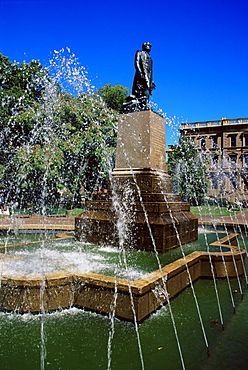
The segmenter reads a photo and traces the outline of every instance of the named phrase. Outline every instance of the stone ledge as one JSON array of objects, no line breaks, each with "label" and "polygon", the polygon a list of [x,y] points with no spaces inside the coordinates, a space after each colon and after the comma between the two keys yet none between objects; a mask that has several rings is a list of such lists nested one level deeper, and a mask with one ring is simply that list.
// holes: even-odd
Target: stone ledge
[{"label": "stone ledge", "polygon": [[[246,251],[230,245],[231,241],[235,244],[237,234],[233,234],[220,240],[217,244],[230,250],[226,252],[204,252],[196,251],[180,259],[144,276],[143,278],[131,281],[93,273],[76,273],[72,274],[66,271],[59,271],[48,273],[43,276],[36,274],[26,276],[2,277],[0,305],[0,309],[9,311],[26,312],[38,312],[43,310],[48,311],[69,307],[73,305],[105,314],[111,313],[115,292],[117,293],[116,316],[123,320],[134,321],[132,305],[135,311],[137,322],[141,322],[163,304],[180,293],[193,282],[200,278],[213,278],[210,262],[210,255],[215,273],[215,277],[220,278],[231,277],[236,277],[236,270],[240,276],[244,273],[242,261],[246,256]],[[190,279],[187,272],[190,271]]]}]

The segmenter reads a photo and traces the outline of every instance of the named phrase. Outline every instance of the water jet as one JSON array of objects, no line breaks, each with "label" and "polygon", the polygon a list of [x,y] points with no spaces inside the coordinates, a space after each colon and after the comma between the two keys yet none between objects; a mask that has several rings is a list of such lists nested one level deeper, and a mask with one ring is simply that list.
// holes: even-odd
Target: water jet
[{"label": "water jet", "polygon": [[[114,192],[126,215],[126,226],[125,245],[137,249],[162,253],[179,246],[197,239],[198,219],[190,211],[190,205],[181,201],[180,196],[173,194],[170,176],[165,172],[165,128],[164,119],[152,111],[142,111],[121,115],[119,119],[115,167],[111,175],[110,189],[109,193],[111,197]],[[76,238],[95,243],[99,242],[106,243],[118,243],[118,231],[116,227],[117,216],[111,198],[107,199],[100,199],[86,202],[86,211],[76,218]]]},{"label": "water jet", "polygon": [[[245,284],[243,277],[245,252],[240,246],[245,247],[238,238],[237,233],[221,235],[214,233],[215,238],[211,242],[203,239],[201,244],[206,244],[206,251],[196,250],[191,253],[186,253],[188,242],[196,243],[198,231],[198,220],[190,211],[189,204],[181,202],[180,197],[171,192],[171,180],[166,173],[165,156],[164,120],[160,116],[149,110],[136,112],[134,106],[132,111],[120,116],[116,164],[111,176],[109,192],[101,195],[94,201],[87,201],[86,210],[76,221],[76,239],[94,242],[105,246],[114,245],[125,271],[128,265],[128,253],[152,255],[155,260],[155,267],[136,278],[118,276],[119,263],[112,275],[93,271],[84,272],[67,268],[55,268],[51,271],[36,271],[26,274],[5,274],[1,263],[1,301],[0,326],[4,328],[1,332],[1,361],[5,368],[16,368],[18,360],[26,370],[36,368],[38,363],[56,368],[111,368],[160,368],[185,368],[194,369],[214,362],[225,361],[227,354],[222,352],[218,340],[237,350],[240,341],[228,339],[228,330],[245,339],[247,333],[243,333],[244,323],[239,324],[236,331],[232,328],[239,316],[233,317],[233,306],[242,311],[247,304],[246,299],[240,300]],[[68,251],[76,241],[71,239],[71,233],[54,238],[56,243],[68,237]],[[46,241],[41,241],[40,264],[42,268],[47,251],[45,247]],[[211,320],[225,321],[226,335],[221,332],[218,325],[211,325]],[[179,256],[172,261],[163,263],[163,257],[179,250]],[[6,262],[10,249],[5,242],[3,248],[2,263]],[[210,251],[210,243],[215,243],[216,251]],[[242,356],[234,356],[236,365]],[[247,357],[243,356],[242,365],[247,364]],[[206,356],[211,352],[210,361]],[[204,237],[208,234],[205,228]],[[200,313],[197,306],[199,301]]]},{"label": "water jet", "polygon": [[[104,314],[110,314],[112,303],[116,292],[118,296],[115,303],[115,316],[120,319],[133,322],[137,320],[138,324],[168,301],[163,286],[166,282],[166,290],[171,299],[180,293],[190,285],[189,273],[193,283],[199,279],[213,278],[209,259],[210,253],[216,278],[235,277],[244,273],[242,261],[245,257],[246,252],[237,247],[237,234],[231,234],[224,237],[211,245],[220,247],[218,252],[212,252],[196,251],[189,254],[184,258],[179,258],[159,269],[134,280],[119,278],[115,276],[108,276],[93,272],[85,272],[60,270],[48,272],[32,272],[25,275],[17,272],[8,275],[4,270],[4,263],[13,257],[16,261],[21,256],[1,254],[2,275],[0,309],[3,310],[23,313],[28,312],[36,313],[42,311],[51,311],[74,306]],[[45,240],[43,243],[72,239],[72,234],[66,232],[57,234],[56,238]],[[34,241],[7,246],[8,248],[19,247],[30,244],[39,244],[43,241]],[[155,296],[160,291],[160,297]],[[41,297],[41,288],[43,292]]]}]

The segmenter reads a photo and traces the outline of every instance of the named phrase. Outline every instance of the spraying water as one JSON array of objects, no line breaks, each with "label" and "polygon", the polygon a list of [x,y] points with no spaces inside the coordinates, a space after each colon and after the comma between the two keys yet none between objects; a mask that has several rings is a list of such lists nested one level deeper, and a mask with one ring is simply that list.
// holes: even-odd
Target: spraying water
[{"label": "spraying water", "polygon": [[[204,336],[203,347],[200,341],[201,333],[196,337],[192,337],[192,343],[197,347],[195,356],[205,360],[205,356],[200,355],[204,348],[216,344],[217,329],[213,334],[207,322],[209,315],[207,311],[212,299],[212,295],[200,305],[196,296],[204,296],[209,282],[200,283],[189,293],[185,291],[181,297],[171,301],[167,293],[167,281],[165,277],[161,286],[152,291],[158,302],[166,299],[168,307],[156,313],[145,323],[139,325],[135,319],[134,298],[131,289],[131,282],[147,273],[146,268],[131,268],[129,261],[136,258],[136,253],[141,257],[143,252],[129,252],[124,248],[125,240],[133,241],[128,232],[133,220],[130,208],[135,207],[135,198],[131,189],[127,187],[121,203],[115,202],[115,207],[119,214],[117,225],[119,234],[120,248],[116,250],[112,246],[106,245],[97,249],[93,246],[77,244],[78,254],[68,251],[70,244],[55,257],[55,248],[46,248],[44,242],[33,255],[40,255],[41,274],[57,269],[65,269],[69,271],[79,270],[83,264],[87,273],[91,271],[109,273],[108,258],[113,259],[107,254],[111,250],[116,257],[112,274],[115,280],[114,292],[109,319],[73,309],[54,314],[46,314],[42,304],[38,325],[36,319],[25,314],[21,319],[7,314],[1,316],[1,325],[11,328],[11,321],[23,332],[25,324],[29,327],[33,326],[39,329],[40,368],[44,369],[50,364],[70,369],[71,353],[76,354],[78,364],[89,364],[88,368],[99,366],[99,362],[109,369],[124,362],[131,369],[139,365],[142,369],[154,366],[153,361],[171,369],[174,363],[176,368],[187,368],[193,349],[188,347],[189,337],[196,330],[190,321],[200,320]],[[112,149],[106,146],[106,133],[112,134],[115,129],[115,125],[111,128],[106,124],[112,113],[107,110],[103,102],[95,103],[94,88],[88,79],[85,68],[81,67],[68,49],[56,52],[48,68],[55,77],[46,83],[40,111],[33,107],[29,113],[34,123],[29,140],[19,150],[14,160],[18,162],[16,182],[9,187],[9,193],[18,196],[19,202],[27,193],[25,187],[32,186],[32,173],[29,165],[31,160],[40,171],[40,179],[42,186],[39,196],[41,213],[45,214],[49,198],[53,195],[54,185],[53,179],[60,180],[60,187],[68,187],[72,179],[74,185],[71,189],[75,195],[78,184],[75,178],[69,175],[70,169],[80,163],[78,174],[83,180],[89,163],[93,160],[88,154],[98,146],[100,151],[99,156],[104,155],[104,160],[96,176],[90,180],[89,185],[97,183],[101,172],[105,171],[104,164],[111,163]],[[91,111],[95,124],[92,130],[92,120],[87,120],[87,113],[84,117],[82,129],[74,135],[72,128],[66,120],[60,121],[57,112],[62,112],[66,118],[68,97],[58,89],[57,83],[72,94],[80,97],[77,102],[70,98],[69,102],[77,111],[79,103],[94,103]],[[132,304],[134,319],[134,326],[120,322],[114,318],[118,295],[117,280],[120,276],[129,280],[128,291]],[[160,269],[165,262],[157,253],[156,243],[145,208],[142,207],[155,254],[151,270]],[[69,321],[68,328],[64,329],[65,337],[69,336],[71,343],[67,343],[63,349],[54,350],[53,344]],[[21,270],[28,274],[34,273],[36,268],[31,259],[29,267],[24,261]],[[1,269],[1,275],[10,273],[14,268],[11,260]],[[143,202],[139,186],[131,167],[132,176],[142,206]],[[187,341],[182,340],[183,332],[180,328],[182,324],[187,326]],[[189,294],[192,294],[197,313],[190,317],[190,310],[194,310]],[[54,323],[58,323],[60,330],[53,336],[52,329]],[[41,302],[43,302],[45,278],[40,287]],[[226,295],[226,286],[221,281],[219,290]],[[89,249],[93,249],[93,259],[88,259],[87,253]],[[88,139],[90,144],[85,148],[81,136]],[[185,251],[180,244],[180,256],[185,257]],[[20,260],[27,251],[18,251]],[[238,279],[236,283],[241,291],[242,281]],[[6,359],[9,354],[9,347],[5,348]],[[97,328],[100,328],[101,335],[97,338]],[[61,95],[66,103],[61,107]],[[213,288],[209,286],[216,294],[216,280]],[[219,311],[223,323],[223,308]],[[97,144],[93,142],[96,137],[100,138]],[[98,128],[105,124],[104,131]],[[90,346],[91,358],[87,355]],[[182,306],[187,311],[182,314]],[[228,322],[231,317],[225,314]],[[83,248],[87,254],[82,255]],[[125,338],[129,343],[123,344]],[[35,363],[32,357],[31,366]],[[146,267],[147,260],[142,264]],[[55,264],[49,264],[52,259]],[[173,328],[170,332],[170,322]],[[59,353],[64,354],[59,359]],[[13,162],[9,162],[9,169]],[[6,343],[11,342],[8,337]],[[73,334],[78,342],[74,341]],[[57,347],[62,345],[56,342]],[[176,352],[173,344],[177,346]],[[227,305],[225,299],[223,305]]]}]

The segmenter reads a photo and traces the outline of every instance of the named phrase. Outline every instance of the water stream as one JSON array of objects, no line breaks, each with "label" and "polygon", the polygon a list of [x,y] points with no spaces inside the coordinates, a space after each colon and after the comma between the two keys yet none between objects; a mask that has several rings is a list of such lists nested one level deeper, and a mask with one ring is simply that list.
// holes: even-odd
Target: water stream
[{"label": "water stream", "polygon": [[[29,314],[19,315],[11,313],[0,313],[0,320],[1,338],[0,342],[1,366],[5,369],[39,369],[40,328],[41,316],[44,321],[44,331],[46,339],[46,363],[45,368],[76,369],[104,369],[108,368],[108,345],[110,325],[109,318],[73,308],[65,311],[41,315],[33,315]],[[226,281],[218,281],[218,286],[222,307],[224,319],[226,323],[224,333],[220,325],[211,322],[218,318],[218,309],[215,303],[215,297],[213,281],[198,280],[195,284],[195,289],[199,302],[210,345],[210,357],[206,357],[205,343],[199,339],[202,335],[199,327],[197,314],[191,289],[187,289],[171,303],[172,308],[177,325],[179,338],[182,348],[186,369],[194,370],[203,369],[245,369],[248,365],[248,358],[246,344],[246,334],[248,311],[248,303],[246,294],[242,302],[239,294],[234,295],[238,310],[234,316],[233,312]],[[176,346],[174,330],[169,312],[166,307],[154,314],[139,327],[140,338],[142,346],[145,369],[181,369],[181,362]],[[114,319],[114,335],[111,339],[111,369],[140,369],[140,360],[135,327],[131,324]],[[233,290],[238,289],[237,281],[231,280]]]},{"label": "water stream", "polygon": [[[48,242],[43,242],[36,244],[30,244],[7,248],[8,255],[16,257],[14,258],[5,258],[1,263],[1,274],[12,276],[23,274],[41,274],[54,271],[65,270],[72,272],[76,271],[81,273],[88,272],[93,272],[106,275],[133,280],[137,279],[148,273],[158,269],[157,257],[154,253],[132,250],[133,249],[125,250],[125,258],[121,249],[111,246],[98,246],[69,239],[67,240],[49,241],[52,236],[47,234]],[[216,240],[216,234],[212,232],[205,233],[204,229],[199,231],[199,240],[182,246],[185,255],[189,254],[196,250],[203,251],[207,251],[208,245],[213,242]],[[0,243],[4,246],[6,241],[10,244],[17,244],[21,241],[26,243],[36,240],[42,240],[44,235],[24,234],[10,237],[0,236]],[[161,266],[168,264],[182,257],[182,253],[179,247],[159,256]],[[220,251],[219,247],[210,246],[211,251]],[[223,232],[219,234],[221,237],[226,234]],[[205,237],[209,242],[205,245]],[[239,243],[244,243],[241,239]]]},{"label": "water stream", "polygon": [[[46,313],[42,304],[38,315],[0,312],[0,357],[1,367],[6,370],[21,369],[66,369],[109,369],[127,370],[145,369],[170,370],[187,369],[191,370],[206,369],[244,369],[248,367],[248,358],[246,342],[246,333],[248,312],[247,283],[247,276],[234,279],[216,280],[212,267],[213,280],[199,280],[193,284],[187,268],[191,288],[185,290],[172,301],[167,294],[165,277],[160,290],[153,290],[159,302],[161,295],[166,297],[168,303],[141,324],[137,324],[130,285],[129,289],[134,315],[134,324],[121,321],[115,318],[115,311],[118,292],[116,283],[110,314],[105,316],[75,308],[50,313]],[[6,275],[12,277],[19,275],[31,276],[35,274],[43,276],[48,272],[64,270],[71,272],[91,272],[126,279],[130,282],[181,258],[196,250],[209,252],[214,251],[223,252],[221,248],[208,246],[213,242],[228,234],[226,227],[221,231],[200,229],[198,241],[184,245],[159,256],[144,207],[144,213],[155,252],[144,252],[124,248],[125,238],[129,238],[126,220],[129,215],[125,204],[120,205],[114,190],[114,204],[118,217],[119,247],[107,246],[97,246],[73,240],[48,241],[52,235],[10,235],[0,237],[1,252],[6,254],[0,262],[0,278]],[[92,93],[92,89],[84,69],[73,66],[73,58],[66,62],[59,53],[51,62],[50,68],[54,68],[58,77],[67,74],[67,79],[63,81],[81,92]],[[52,127],[50,126],[53,107],[57,103],[52,98],[51,89],[47,93],[47,119],[44,126],[48,140]],[[248,246],[247,230],[238,239],[240,249]],[[7,245],[27,242],[40,239],[40,243],[9,247]],[[45,279],[39,292],[42,299],[44,293]],[[46,199],[46,174],[45,172],[43,194]],[[133,203],[131,194],[127,193],[128,204]],[[137,185],[137,191],[142,205],[142,197]],[[36,135],[41,134],[41,127]],[[16,234],[19,229],[16,223]]]}]

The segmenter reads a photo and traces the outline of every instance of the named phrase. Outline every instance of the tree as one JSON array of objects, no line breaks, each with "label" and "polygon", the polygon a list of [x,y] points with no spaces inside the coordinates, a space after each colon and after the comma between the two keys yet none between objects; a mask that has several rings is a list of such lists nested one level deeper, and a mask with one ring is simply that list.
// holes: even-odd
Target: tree
[{"label": "tree", "polygon": [[84,94],[77,98],[65,94],[62,98],[59,114],[62,126],[67,125],[68,131],[66,140],[61,141],[60,147],[63,151],[64,155],[64,164],[61,169],[64,184],[75,196],[78,199],[80,195],[80,189],[83,184],[90,192],[96,183],[107,179],[109,174],[109,170],[114,160],[116,142],[117,126],[117,114],[112,110],[108,109],[104,103],[95,95],[88,95]]},{"label": "tree", "polygon": [[38,61],[33,60],[29,63],[13,63],[5,56],[0,53],[0,119],[1,123],[0,142],[0,147],[1,187],[8,190],[13,188],[12,195],[16,193],[16,185],[15,181],[16,169],[16,163],[15,159],[17,150],[30,141],[31,133],[36,124],[36,113],[39,109],[42,101],[46,82],[48,79],[48,73]]},{"label": "tree", "polygon": [[97,90],[97,94],[101,96],[103,100],[106,104],[108,108],[111,108],[119,112],[121,111],[121,108],[127,97],[129,92],[129,89],[121,85],[112,86],[111,84],[106,84],[106,85],[102,87]]},{"label": "tree", "polygon": [[63,92],[58,98],[52,112],[47,112],[44,106],[40,106],[36,120],[36,125],[33,131],[29,142],[16,150],[16,154],[4,172],[9,174],[8,188],[12,190],[12,197],[20,203],[39,203],[45,207],[57,201],[58,189],[67,188],[71,193],[75,202],[80,202],[80,192],[82,185],[91,191],[96,183],[103,181],[107,178],[110,164],[113,159],[115,147],[117,115],[114,111],[107,109],[105,104],[95,96],[85,95],[76,98]]},{"label": "tree", "polygon": [[66,188],[72,193],[75,200],[79,201],[82,184],[90,191],[96,183],[104,181],[108,176],[110,165],[114,157],[116,136],[117,112],[107,107],[104,101],[97,94],[93,94],[91,90],[76,97],[62,91],[56,79],[51,77],[38,61],[18,65],[9,61],[7,57],[0,55],[0,96],[2,127],[0,138],[1,149],[0,164],[0,181],[2,189],[8,190],[7,199],[16,201],[21,205],[28,203],[38,204],[45,206],[56,201],[59,189]]},{"label": "tree", "polygon": [[0,54],[0,114],[1,128],[0,143],[2,151],[5,148],[9,149],[18,145],[22,145],[23,141],[27,138],[32,127],[29,120],[22,119],[20,124],[19,114],[23,119],[23,113],[28,108],[37,106],[37,104],[41,102],[46,81],[48,77],[48,73],[37,60],[33,60],[29,63],[20,63],[22,64],[12,63],[7,57]]},{"label": "tree", "polygon": [[198,147],[188,138],[181,136],[178,145],[173,146],[173,150],[168,153],[168,172],[172,178],[173,191],[181,195],[183,200],[188,202],[192,205],[197,205],[201,203],[206,194],[208,181],[207,180],[206,169],[207,161],[203,153],[199,151]]}]

